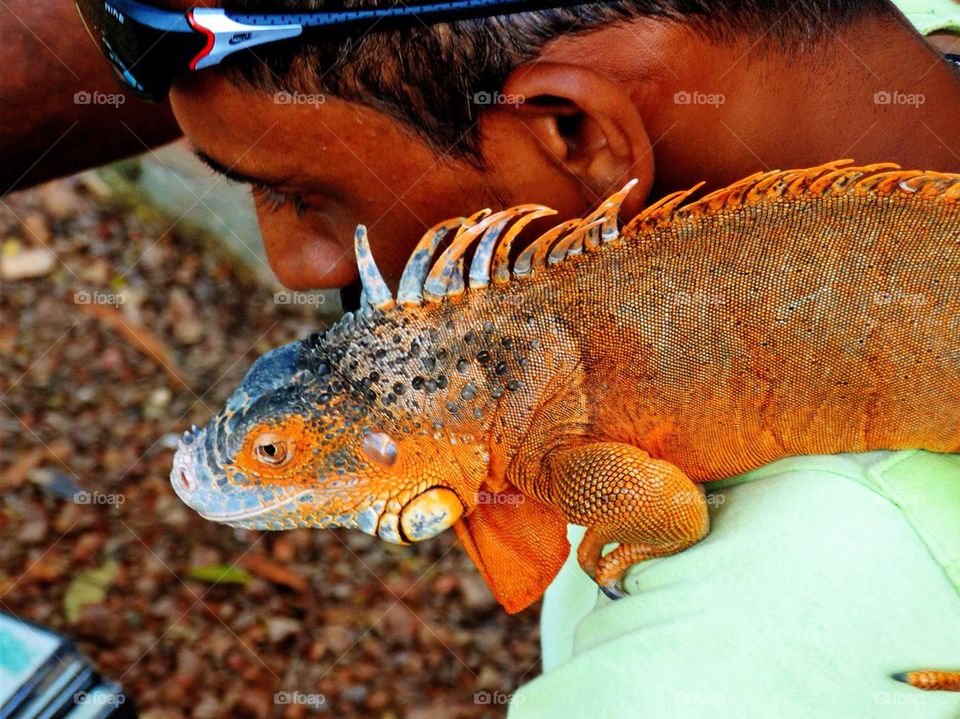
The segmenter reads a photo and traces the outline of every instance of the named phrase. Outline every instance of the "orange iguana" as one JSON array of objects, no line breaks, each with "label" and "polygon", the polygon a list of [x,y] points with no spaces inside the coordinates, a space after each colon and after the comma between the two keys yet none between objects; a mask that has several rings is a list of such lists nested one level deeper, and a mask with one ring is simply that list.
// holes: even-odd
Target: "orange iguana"
[{"label": "orange iguana", "polygon": [[[695,189],[667,196],[620,229],[617,211],[632,182],[585,219],[566,222],[542,234],[513,259],[513,243],[525,225],[554,211],[533,204],[451,220],[431,228],[414,250],[394,298],[373,263],[364,227],[358,227],[355,245],[364,290],[363,307],[324,333],[269,353],[258,361],[222,411],[203,429],[184,434],[171,480],[181,498],[208,519],[250,528],[352,527],[400,544],[425,540],[452,526],[497,598],[512,613],[539,598],[568,555],[567,522],[589,528],[578,552],[579,564],[610,592],[630,565],[683,550],[707,535],[708,515],[700,483],[739,474],[786,456],[906,448],[960,452],[960,396],[953,384],[960,367],[960,175],[901,170],[890,164],[857,167],[837,162],[809,169],[760,173],[683,206]],[[960,688],[960,673],[907,676],[916,685]],[[452,234],[449,246],[433,261],[438,248]],[[609,541],[620,545],[602,556]]]}]

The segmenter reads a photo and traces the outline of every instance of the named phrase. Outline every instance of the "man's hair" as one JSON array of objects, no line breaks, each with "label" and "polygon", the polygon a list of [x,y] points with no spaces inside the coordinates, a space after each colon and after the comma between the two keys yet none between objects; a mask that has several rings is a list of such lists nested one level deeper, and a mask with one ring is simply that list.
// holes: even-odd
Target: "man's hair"
[{"label": "man's hair", "polygon": [[[227,72],[233,82],[272,92],[324,93],[375,108],[409,127],[439,153],[480,162],[480,140],[476,124],[485,99],[495,96],[513,69],[537,57],[546,43],[566,35],[581,34],[606,26],[643,18],[657,18],[678,23],[717,43],[746,36],[754,40],[756,48],[800,49],[856,19],[892,12],[887,0],[648,0],[614,0],[602,2],[416,27],[327,40],[305,39],[237,55],[227,61]],[[223,6],[229,11],[248,12],[288,10],[297,12],[391,5],[397,0],[224,0]]]}]

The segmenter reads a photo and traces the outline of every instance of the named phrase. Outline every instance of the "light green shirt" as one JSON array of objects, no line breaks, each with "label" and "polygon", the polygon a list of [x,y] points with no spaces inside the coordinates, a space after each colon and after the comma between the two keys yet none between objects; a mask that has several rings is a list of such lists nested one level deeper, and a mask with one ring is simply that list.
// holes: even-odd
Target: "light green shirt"
[{"label": "light green shirt", "polygon": [[939,31],[947,31],[960,32],[960,4],[954,0],[899,0],[895,3],[919,33],[926,35]]},{"label": "light green shirt", "polygon": [[[889,678],[894,671],[960,667],[960,595],[946,574],[960,572],[960,456],[912,452],[873,452],[860,455],[789,458],[746,474],[711,496],[712,531],[703,542],[672,557],[644,562],[630,570],[625,581],[629,597],[614,603],[599,594],[571,557],[547,592],[542,614],[543,675],[520,689],[510,706],[510,719],[550,717],[754,717],[935,718],[960,717],[960,694],[921,692]],[[576,546],[583,529],[570,527],[570,539]]]}]

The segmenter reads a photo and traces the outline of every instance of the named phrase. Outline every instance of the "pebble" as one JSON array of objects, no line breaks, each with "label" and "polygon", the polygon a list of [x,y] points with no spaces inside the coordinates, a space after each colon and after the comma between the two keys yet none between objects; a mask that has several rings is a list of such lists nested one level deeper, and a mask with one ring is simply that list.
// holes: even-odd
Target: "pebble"
[{"label": "pebble", "polygon": [[144,324],[144,314],[141,309],[147,298],[146,293],[140,288],[132,284],[125,284],[122,289],[118,294],[124,298],[120,308],[124,315],[130,319],[135,324]]},{"label": "pebble", "polygon": [[84,203],[71,186],[68,181],[53,181],[41,187],[38,192],[43,208],[54,218],[60,220],[77,213],[84,209]]},{"label": "pebble", "polygon": [[362,703],[367,698],[369,691],[366,686],[355,684],[343,688],[341,694],[345,700],[355,703]]},{"label": "pebble", "polygon": [[197,343],[204,336],[204,328],[199,316],[198,309],[193,301],[182,287],[177,286],[172,288],[168,296],[168,309],[173,321],[173,332],[176,339],[184,344],[188,345]]},{"label": "pebble", "polygon": [[76,388],[73,395],[74,399],[79,403],[92,403],[97,397],[97,390],[95,386],[91,385],[86,385]]},{"label": "pebble", "polygon": [[497,606],[496,600],[491,593],[489,588],[479,574],[468,574],[460,577],[460,588],[464,603],[468,609],[477,613],[488,611]]},{"label": "pebble", "polygon": [[147,268],[153,270],[161,270],[166,263],[170,262],[172,253],[168,245],[161,240],[142,251],[140,263]]},{"label": "pebble", "polygon": [[481,669],[476,680],[477,687],[499,687],[503,685],[503,678],[500,672],[490,665],[486,663]]},{"label": "pebble", "polygon": [[433,582],[433,590],[436,595],[441,596],[445,596],[451,593],[459,584],[457,577],[450,574],[442,574]]},{"label": "pebble", "polygon": [[150,607],[150,613],[154,616],[164,618],[176,619],[179,610],[177,600],[171,596],[161,596],[153,601]]},{"label": "pebble", "polygon": [[31,544],[39,542],[45,539],[48,529],[48,523],[46,517],[38,517],[38,518],[27,521],[21,527],[17,535],[18,540],[26,544]]},{"label": "pebble", "polygon": [[51,241],[51,233],[44,215],[34,212],[24,215],[22,222],[22,227],[25,239],[31,244],[38,244],[45,245]]},{"label": "pebble", "polygon": [[205,566],[219,564],[222,560],[222,553],[218,548],[205,545],[197,545],[191,547],[189,558],[189,564],[192,566]]},{"label": "pebble", "polygon": [[103,353],[96,363],[97,368],[106,372],[111,372],[119,370],[124,367],[124,361],[123,354],[115,347],[108,347]]},{"label": "pebble", "polygon": [[109,281],[114,271],[112,266],[109,261],[104,258],[92,258],[89,263],[78,271],[78,273],[82,280],[96,287],[104,287]]},{"label": "pebble", "polygon": [[147,399],[147,409],[151,410],[144,413],[153,418],[158,418],[163,416],[165,408],[169,405],[173,397],[171,390],[164,386],[153,389]]},{"label": "pebble", "polygon": [[272,556],[275,561],[287,563],[292,562],[296,556],[296,552],[293,544],[282,537],[278,537],[274,542],[272,548]]},{"label": "pebble", "polygon": [[301,632],[302,630],[302,625],[300,621],[286,617],[271,617],[266,620],[266,630],[269,640],[274,643],[280,642]]},{"label": "pebble", "polygon": [[4,254],[0,259],[0,279],[11,281],[43,277],[52,271],[56,263],[56,259],[52,252],[44,248],[27,248],[19,250],[16,254],[10,255]]},{"label": "pebble", "polygon": [[217,698],[208,694],[203,696],[193,709],[193,716],[197,719],[219,719],[224,716],[224,712]]},{"label": "pebble", "polygon": [[162,436],[159,442],[160,446],[166,449],[175,450],[179,446],[179,442],[182,435],[179,433],[167,433]]},{"label": "pebble", "polygon": [[337,655],[341,654],[349,649],[354,644],[354,636],[347,628],[335,625],[322,627],[315,632],[316,642]]}]

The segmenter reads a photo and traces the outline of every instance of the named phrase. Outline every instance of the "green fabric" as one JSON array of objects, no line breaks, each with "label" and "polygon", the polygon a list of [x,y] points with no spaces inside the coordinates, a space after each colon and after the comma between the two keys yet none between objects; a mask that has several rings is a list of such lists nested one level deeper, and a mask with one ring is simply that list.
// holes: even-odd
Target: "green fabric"
[{"label": "green fabric", "polygon": [[[712,531],[703,542],[677,555],[636,565],[626,576],[629,597],[613,603],[598,593],[571,557],[547,592],[542,619],[544,674],[520,689],[510,704],[510,719],[537,717],[845,717],[960,717],[960,694],[924,693],[890,679],[892,672],[925,667],[951,668],[960,665],[960,600],[944,570],[956,571],[960,534],[960,458],[917,452],[875,452],[859,455],[789,458],[711,487]],[[577,545],[583,529],[570,527],[571,543]]]},{"label": "green fabric", "polygon": [[[901,452],[893,455],[883,467],[871,467],[868,477],[881,493],[899,506],[956,589],[960,594],[960,481],[948,481],[960,475],[960,455],[939,455],[923,452]],[[940,482],[931,489],[931,480]]]},{"label": "green fabric", "polygon": [[938,31],[947,31],[960,32],[960,4],[954,0],[897,0],[895,4],[911,23],[918,32],[925,35]]}]

